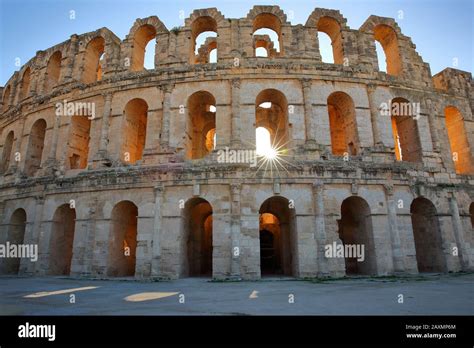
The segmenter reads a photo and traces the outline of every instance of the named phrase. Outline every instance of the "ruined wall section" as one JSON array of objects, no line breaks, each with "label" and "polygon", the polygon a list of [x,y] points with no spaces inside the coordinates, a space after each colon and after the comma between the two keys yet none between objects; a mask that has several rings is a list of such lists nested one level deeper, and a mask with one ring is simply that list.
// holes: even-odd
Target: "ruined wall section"
[{"label": "ruined wall section", "polygon": [[[436,89],[435,92],[428,93],[430,100],[436,125],[434,133],[437,138],[440,149],[450,149],[450,144],[447,129],[447,125],[446,110],[453,107],[457,109],[461,115],[465,130],[468,145],[472,149],[474,145],[474,113],[473,82],[471,73],[452,68],[448,68],[433,76],[433,83]],[[450,171],[454,171],[454,165],[449,151],[441,151],[444,166]]]},{"label": "ruined wall section", "polygon": [[[432,88],[431,75],[429,64],[425,63],[416,51],[416,47],[408,36],[403,35],[400,28],[393,18],[389,18],[376,16],[372,15],[366,20],[358,30],[359,36],[359,50],[361,58],[361,62],[370,65],[372,71],[377,72],[378,68],[377,54],[376,54],[374,38],[376,35],[375,30],[377,26],[387,27],[394,31],[396,35],[398,53],[399,57],[393,59],[400,60],[400,67],[401,71],[396,79],[383,73],[378,73],[376,79],[387,79],[392,83],[396,83],[409,86],[412,85],[421,88]],[[391,59],[387,55],[387,60]]]},{"label": "ruined wall section", "polygon": [[468,72],[452,68],[447,68],[432,77],[433,83],[435,88],[442,91],[448,94],[466,98],[472,99],[472,74]]}]

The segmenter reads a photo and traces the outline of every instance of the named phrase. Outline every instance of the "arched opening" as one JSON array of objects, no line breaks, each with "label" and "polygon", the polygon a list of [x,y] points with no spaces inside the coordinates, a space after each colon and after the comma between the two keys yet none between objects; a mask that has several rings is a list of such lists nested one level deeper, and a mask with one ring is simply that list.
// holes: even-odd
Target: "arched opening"
[{"label": "arched opening", "polygon": [[[255,104],[256,108],[255,112],[256,116],[256,121],[255,125],[256,129],[256,137],[265,131],[257,129],[261,128],[266,129],[270,134],[271,149],[268,153],[287,149],[289,142],[289,130],[288,107],[287,99],[283,93],[275,89],[267,89],[262,91],[257,95]],[[257,138],[257,145],[264,146],[264,143],[259,143],[265,139],[262,139]]]},{"label": "arched opening", "polygon": [[378,65],[378,69],[380,72],[384,72],[387,73],[387,69],[386,56],[382,46],[379,41],[375,41],[375,46],[377,59]]},{"label": "arched opening", "polygon": [[422,162],[422,152],[415,112],[413,109],[413,104],[403,98],[394,98],[391,103],[391,115],[392,129],[395,147],[395,153],[397,161],[418,162]]},{"label": "arched opening", "polygon": [[9,84],[4,90],[2,101],[3,106],[2,107],[2,111],[4,112],[8,110],[9,106],[9,102],[11,91],[11,87]]},{"label": "arched opening", "polygon": [[278,218],[274,215],[269,213],[260,214],[260,229],[259,233],[260,237],[260,257],[261,273],[262,275],[269,274],[283,274],[282,259],[281,261],[282,255],[280,225]]},{"label": "arched opening", "polygon": [[343,64],[344,56],[343,49],[343,45],[340,25],[336,20],[330,17],[324,16],[319,19],[317,27],[318,33],[318,38],[320,46],[320,52],[323,62],[328,63]]},{"label": "arched opening", "polygon": [[209,202],[204,199],[196,197],[187,201],[183,212],[184,226],[184,239],[186,252],[185,259],[183,266],[182,275],[187,276],[212,276],[213,234],[213,228],[212,207]]},{"label": "arched opening", "polygon": [[103,37],[96,37],[89,42],[87,46],[84,59],[83,82],[87,84],[87,83],[91,83],[102,80],[104,57],[105,45],[105,41]]},{"label": "arched opening", "polygon": [[[257,46],[255,50],[255,56],[258,57],[269,57],[268,51],[266,47],[262,46]],[[258,42],[255,44],[258,45],[262,43]]]},{"label": "arched opening", "polygon": [[122,201],[115,205],[111,213],[109,243],[109,250],[107,272],[107,276],[118,277],[135,276],[137,237],[137,225],[138,209],[136,205],[129,201]]},{"label": "arched opening", "polygon": [[297,272],[296,269],[297,248],[296,221],[294,209],[290,209],[290,202],[286,198],[279,196],[274,196],[264,201],[261,206],[259,212],[260,259],[261,273],[263,276],[268,275],[278,275],[295,276]]},{"label": "arched opening", "polygon": [[217,48],[211,48],[210,52],[209,53],[209,63],[217,63]]},{"label": "arched opening", "polygon": [[[402,64],[400,55],[399,51],[398,40],[397,35],[394,29],[387,25],[381,24],[374,27],[374,39],[379,42],[382,47],[384,53],[386,65],[386,70],[387,74],[395,76],[399,76],[402,72]],[[379,61],[379,67],[380,65],[380,59]]]},{"label": "arched opening", "polygon": [[[151,25],[146,24],[140,27],[135,33],[133,39],[132,63],[131,70],[134,71],[139,71],[144,70],[146,61],[146,57],[150,56],[150,57],[154,56],[154,47],[156,43],[152,41],[156,36],[156,29]],[[154,68],[154,64],[150,64],[152,69]]]},{"label": "arched opening", "polygon": [[201,64],[213,63],[217,63],[217,42],[216,33],[212,32],[202,32],[196,39],[196,52],[195,50],[196,58],[196,63]]},{"label": "arched opening", "polygon": [[144,69],[151,70],[155,69],[155,58],[156,44],[156,40],[150,40],[146,46],[145,49],[144,65]]},{"label": "arched opening", "polygon": [[271,135],[269,130],[264,127],[256,127],[256,152],[257,156],[262,156],[269,159],[275,158],[277,155],[277,150],[272,147]]},{"label": "arched opening", "polygon": [[213,144],[212,148],[205,144],[209,144],[208,139],[209,131],[213,130],[212,138],[214,141],[214,135],[216,131],[216,101],[213,95],[205,91],[199,91],[194,93],[188,98],[187,107],[188,113],[186,131],[188,136],[187,149],[186,151],[188,159],[197,159],[205,157],[215,146],[215,141]]},{"label": "arched opening", "polygon": [[254,18],[253,25],[253,36],[255,44],[254,45],[255,52],[254,53],[257,58],[257,48],[261,47],[265,48],[267,52],[267,56],[271,57],[276,56],[281,56],[283,52],[281,25],[282,25],[280,19],[276,16],[270,13],[261,13]]},{"label": "arched opening", "polygon": [[350,96],[343,92],[334,92],[329,96],[327,100],[329,119],[331,137],[332,153],[337,156],[341,156],[345,154],[354,156],[360,152],[359,138],[358,136],[354,102]]},{"label": "arched opening", "polygon": [[123,132],[123,154],[125,161],[131,164],[135,164],[137,161],[142,159],[146,140],[147,117],[148,111],[148,104],[142,99],[136,98],[129,101],[126,105],[124,111],[125,116]]},{"label": "arched opening", "polygon": [[44,146],[45,137],[46,129],[46,121],[43,119],[38,119],[33,125],[30,132],[28,145],[26,153],[25,166],[24,172],[28,176],[33,176],[37,172],[41,165]]},{"label": "arched opening", "polygon": [[269,57],[271,58],[279,56],[279,50],[278,35],[272,30],[263,28],[256,31],[253,35],[253,46],[255,53],[255,57]]},{"label": "arched opening", "polygon": [[101,81],[103,76],[103,67],[105,63],[105,53],[101,53],[103,54],[99,57],[99,64],[97,70],[97,81]]},{"label": "arched opening", "polygon": [[21,91],[20,100],[22,100],[28,97],[29,93],[31,77],[31,70],[28,66],[24,71],[21,84]]},{"label": "arched opening", "polygon": [[73,253],[73,248],[76,214],[75,209],[71,208],[67,203],[57,208],[53,217],[50,242],[49,273],[52,275],[69,275],[71,270],[71,264]]},{"label": "arched opening", "polygon": [[[10,245],[15,245],[19,248],[24,242],[24,238],[26,225],[26,213],[24,209],[18,208],[20,209],[15,210],[11,217],[9,222],[7,235],[6,242],[10,242]],[[20,265],[21,257],[6,257],[1,261],[2,265],[1,273],[6,274],[18,274]]]},{"label": "arched opening", "polygon": [[71,169],[85,169],[87,166],[89,149],[91,121],[88,116],[80,115],[75,115],[71,117],[70,132],[68,142],[68,156],[67,154],[68,161],[67,166]]},{"label": "arched opening", "polygon": [[209,16],[203,16],[194,20],[191,26],[191,37],[192,43],[190,46],[190,60],[191,64],[201,64],[210,63],[210,54],[212,50],[215,50],[215,62],[217,62],[217,35],[217,23],[215,19]]},{"label": "arched opening", "polygon": [[318,35],[319,48],[322,61],[324,63],[334,64],[334,58],[332,49],[331,44],[331,38],[326,33],[322,32],[318,32],[317,37]]},{"label": "arched opening", "polygon": [[11,158],[14,139],[14,132],[10,131],[7,136],[4,144],[2,153],[1,172],[3,173],[7,171],[10,165],[10,162]]},{"label": "arched opening", "polygon": [[338,222],[338,233],[344,247],[345,257],[346,274],[354,274],[371,275],[377,273],[375,259],[375,250],[372,223],[370,208],[367,202],[360,197],[352,196],[344,200],[341,205],[341,218]]},{"label": "arched opening", "polygon": [[419,272],[446,272],[446,265],[443,253],[442,240],[440,227],[436,209],[433,203],[429,200],[422,197],[418,197],[411,202],[410,210],[413,229],[417,263]]},{"label": "arched opening", "polygon": [[472,174],[473,171],[472,156],[466,133],[463,116],[457,108],[452,106],[445,107],[445,119],[448,136],[451,149],[452,157],[455,167],[456,173],[461,174]]},{"label": "arched opening", "polygon": [[47,66],[45,80],[45,84],[44,89],[45,93],[48,93],[59,83],[61,68],[62,55],[60,51],[55,51],[49,59]]},{"label": "arched opening", "polygon": [[216,135],[215,128],[213,128],[209,130],[206,135],[205,146],[207,151],[210,152],[214,150],[216,145]]}]

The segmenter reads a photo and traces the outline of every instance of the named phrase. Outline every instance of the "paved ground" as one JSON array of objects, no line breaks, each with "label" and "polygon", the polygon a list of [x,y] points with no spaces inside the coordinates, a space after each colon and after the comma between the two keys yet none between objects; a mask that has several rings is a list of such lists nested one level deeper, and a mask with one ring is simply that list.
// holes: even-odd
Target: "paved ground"
[{"label": "paved ground", "polygon": [[[153,282],[126,280],[93,280],[62,278],[34,278],[0,277],[0,315],[203,315],[237,315],[241,314],[298,315],[397,315],[401,314],[436,315],[474,315],[474,274],[435,275],[397,278],[390,277],[335,280],[310,282],[306,281],[269,279],[253,282],[211,282],[207,279],[193,278],[173,281]],[[404,304],[398,304],[398,294],[403,294]],[[70,303],[72,293],[75,297],[75,303]],[[290,303],[291,293],[294,297],[294,303]]]}]

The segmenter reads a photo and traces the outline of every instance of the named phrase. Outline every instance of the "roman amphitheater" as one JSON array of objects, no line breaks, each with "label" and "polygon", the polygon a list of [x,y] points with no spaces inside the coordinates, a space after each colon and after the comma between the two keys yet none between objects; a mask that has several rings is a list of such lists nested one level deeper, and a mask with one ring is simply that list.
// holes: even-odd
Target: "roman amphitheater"
[{"label": "roman amphitheater", "polygon": [[[350,29],[340,11],[316,8],[304,24],[292,25],[278,6],[254,6],[243,19],[226,18],[215,8],[195,10],[181,26],[170,30],[155,16],[137,19],[123,41],[107,28],[78,35],[38,53],[18,70],[1,89],[0,146],[0,243],[6,246],[38,245],[38,260],[10,257],[1,259],[1,273],[25,275],[67,275],[78,277],[176,278],[202,276],[218,279],[258,279],[267,275],[303,278],[359,274],[379,275],[469,271],[474,270],[474,117],[474,88],[471,73],[448,68],[433,76],[412,42],[392,18],[370,16],[358,30]],[[364,246],[363,262],[352,255],[327,255],[328,245]],[[317,32],[327,34],[331,39],[333,62],[323,62]],[[260,150],[258,166],[251,165],[235,154],[254,152],[258,142],[267,144],[267,152]],[[154,69],[144,69],[145,49],[151,40],[154,44]],[[382,45],[387,71],[380,71],[375,43]],[[196,44],[199,34],[213,32],[205,41]],[[276,41],[260,30],[268,29],[276,33]],[[222,159],[222,150],[231,155]]]}]

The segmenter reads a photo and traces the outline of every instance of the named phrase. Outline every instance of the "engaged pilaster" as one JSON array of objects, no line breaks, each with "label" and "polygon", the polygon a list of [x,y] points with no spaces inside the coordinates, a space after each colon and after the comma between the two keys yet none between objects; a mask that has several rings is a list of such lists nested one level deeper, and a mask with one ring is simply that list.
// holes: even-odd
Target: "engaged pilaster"
[{"label": "engaged pilaster", "polygon": [[232,248],[231,253],[232,257],[231,264],[231,277],[234,279],[241,279],[240,264],[240,260],[241,256],[240,247],[241,225],[240,219],[241,205],[241,184],[232,184],[231,187],[232,202],[231,211],[231,246]]},{"label": "engaged pilaster", "polygon": [[236,78],[237,79],[232,79],[231,86],[232,84],[232,111],[231,134],[231,142],[232,148],[239,148],[241,144],[240,136],[241,132],[240,123],[240,91],[241,83],[240,79]]},{"label": "engaged pilaster", "polygon": [[[111,112],[112,94],[108,93],[104,95],[104,108],[102,118],[100,134],[101,134],[100,139],[99,145],[99,149],[95,157],[92,162],[92,167],[95,169],[101,166],[110,166],[112,162],[109,155],[108,150],[109,138],[110,118]],[[97,122],[97,120],[94,121]]]}]

